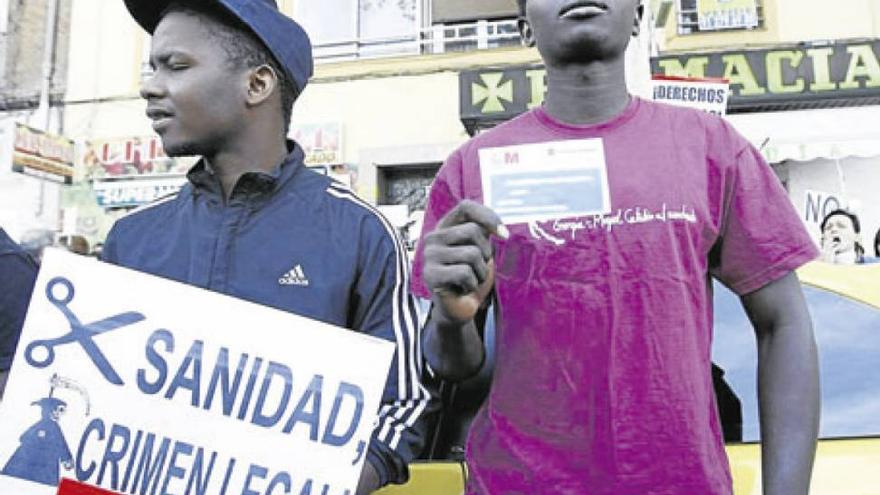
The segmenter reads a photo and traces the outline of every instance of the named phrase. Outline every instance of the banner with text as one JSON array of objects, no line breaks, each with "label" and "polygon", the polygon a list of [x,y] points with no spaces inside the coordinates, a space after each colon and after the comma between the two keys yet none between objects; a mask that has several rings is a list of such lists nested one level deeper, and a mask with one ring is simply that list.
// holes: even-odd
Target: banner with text
[{"label": "banner with text", "polygon": [[4,146],[11,146],[13,150],[3,150],[0,154],[5,159],[11,159],[11,163],[3,166],[11,166],[12,171],[46,180],[66,184],[72,183],[74,172],[74,142],[61,136],[51,134],[17,123],[7,121],[2,126],[0,133],[7,137],[0,139]]},{"label": "banner with text", "polygon": [[180,158],[167,156],[162,146],[160,137],[155,136],[137,136],[131,137],[100,139],[92,139],[86,142],[82,150],[81,158],[82,168],[87,179],[154,176],[170,174],[183,175],[194,162],[193,158]]},{"label": "banner with text", "polygon": [[752,28],[758,26],[758,14],[756,0],[697,0],[697,12],[700,31]]},{"label": "banner with text", "polygon": [[696,109],[717,115],[725,115],[729,96],[728,85],[724,79],[689,78],[654,75],[652,79],[653,100],[684,107]]},{"label": "banner with text", "polygon": [[354,494],[394,350],[391,343],[273,309],[50,248],[44,258],[0,412],[0,492],[21,495],[54,495],[62,477],[121,493],[163,493],[219,495],[281,493],[333,495]]},{"label": "banner with text", "polygon": [[304,161],[307,166],[324,165],[337,165],[343,163],[343,136],[341,123],[319,123],[317,124],[299,124],[293,130],[293,139],[303,148],[305,155]]},{"label": "banner with text", "polygon": [[182,176],[173,176],[163,177],[159,176],[140,179],[120,180],[95,180],[92,185],[98,205],[107,208],[133,207],[148,203],[178,191],[186,182],[186,178]]}]

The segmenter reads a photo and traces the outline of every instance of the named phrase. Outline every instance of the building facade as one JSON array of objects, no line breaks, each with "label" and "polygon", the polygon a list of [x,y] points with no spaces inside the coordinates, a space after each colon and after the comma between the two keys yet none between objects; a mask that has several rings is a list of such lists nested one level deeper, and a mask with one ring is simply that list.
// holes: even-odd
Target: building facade
[{"label": "building facade", "polygon": [[[71,23],[72,0],[36,0],[30,1],[0,0],[0,225],[17,239],[27,230],[38,228],[57,230],[61,222],[60,196],[65,175],[73,165],[71,143],[59,136],[63,133],[63,103],[66,91]],[[47,171],[64,167],[64,173],[46,175]]]},{"label": "building facade", "polygon": [[[416,223],[434,173],[448,154],[474,133],[542,103],[545,82],[538,52],[521,46],[516,26],[516,0],[470,2],[447,0],[281,0],[280,8],[303,24],[312,37],[317,65],[314,79],[294,107],[291,135],[307,149],[309,164],[348,183],[365,199],[383,206],[398,226]],[[875,183],[871,162],[880,155],[877,119],[880,85],[880,8],[874,0],[845,0],[831,8],[816,0],[737,0],[729,3],[706,0],[651,0],[641,35],[632,44],[628,59],[631,92],[651,98],[650,72],[676,76],[727,78],[730,90],[727,118],[765,154],[786,184],[807,225],[816,233],[822,214],[836,205],[856,210],[862,215],[866,239],[880,226],[880,213],[867,194]],[[66,57],[64,97],[54,106],[62,117],[57,129],[76,144],[77,181],[61,188],[58,228],[100,242],[115,218],[132,207],[180,187],[188,161],[165,158],[150,126],[137,90],[148,69],[149,38],[131,20],[121,2],[69,1],[70,35]]]},{"label": "building facade", "polygon": [[696,19],[724,3],[704,0],[664,0],[651,2],[656,13],[655,34],[660,54],[652,60],[652,72],[670,76],[725,78],[729,81],[730,96],[727,118],[763,153],[783,181],[796,208],[817,242],[820,238],[819,225],[827,212],[844,208],[860,216],[862,243],[872,257],[875,236],[880,228],[880,205],[874,192],[880,184],[880,98],[880,4],[873,0],[849,0],[832,4],[813,0],[757,0],[728,2],[726,8],[748,10],[756,15],[728,15],[729,24],[703,25]]}]

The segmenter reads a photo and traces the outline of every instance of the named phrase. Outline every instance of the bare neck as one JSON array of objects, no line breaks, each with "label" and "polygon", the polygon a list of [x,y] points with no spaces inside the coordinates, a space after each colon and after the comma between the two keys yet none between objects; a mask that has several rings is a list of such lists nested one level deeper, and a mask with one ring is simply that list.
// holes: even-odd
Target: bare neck
[{"label": "bare neck", "polygon": [[231,196],[235,185],[242,175],[251,172],[270,172],[282,162],[288,153],[283,129],[279,127],[268,129],[264,126],[255,125],[245,129],[233,140],[218,150],[213,155],[204,157],[218,178],[222,188],[224,198],[228,200]]},{"label": "bare neck", "polygon": [[547,65],[547,92],[544,105],[545,111],[552,117],[564,123],[579,125],[592,124],[606,121],[621,113],[631,101],[626,85],[624,60],[622,56],[612,61],[597,61],[581,64]]}]

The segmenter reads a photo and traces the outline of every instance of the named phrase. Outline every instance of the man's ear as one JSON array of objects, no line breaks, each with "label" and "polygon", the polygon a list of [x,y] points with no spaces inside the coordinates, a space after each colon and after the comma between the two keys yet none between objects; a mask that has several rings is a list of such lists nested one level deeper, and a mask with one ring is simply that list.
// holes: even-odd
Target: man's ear
[{"label": "man's ear", "polygon": [[632,34],[633,37],[637,37],[640,33],[640,28],[641,22],[643,18],[644,12],[644,5],[641,1],[636,8],[635,17],[633,25]]},{"label": "man's ear", "polygon": [[266,64],[264,64],[251,70],[248,75],[246,100],[249,106],[255,106],[260,104],[271,96],[273,92],[278,85],[278,76],[273,68]]},{"label": "man's ear", "polygon": [[517,26],[521,37],[522,45],[529,47],[534,47],[536,42],[533,30],[528,20],[524,16],[520,16],[517,20]]}]

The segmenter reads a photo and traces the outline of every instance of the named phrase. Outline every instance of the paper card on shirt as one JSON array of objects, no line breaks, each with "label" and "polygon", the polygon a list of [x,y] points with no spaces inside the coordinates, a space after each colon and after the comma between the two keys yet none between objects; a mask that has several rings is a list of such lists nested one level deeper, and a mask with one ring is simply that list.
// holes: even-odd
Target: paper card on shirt
[{"label": "paper card on shirt", "polygon": [[603,140],[598,138],[593,139],[570,140],[481,149],[479,153],[484,204],[494,210],[505,224],[511,224],[607,213],[611,210]]},{"label": "paper card on shirt", "polygon": [[0,411],[0,494],[54,495],[62,477],[118,493],[236,494],[249,493],[353,493],[364,461],[394,350],[392,343],[282,311],[50,248],[43,260]]}]

